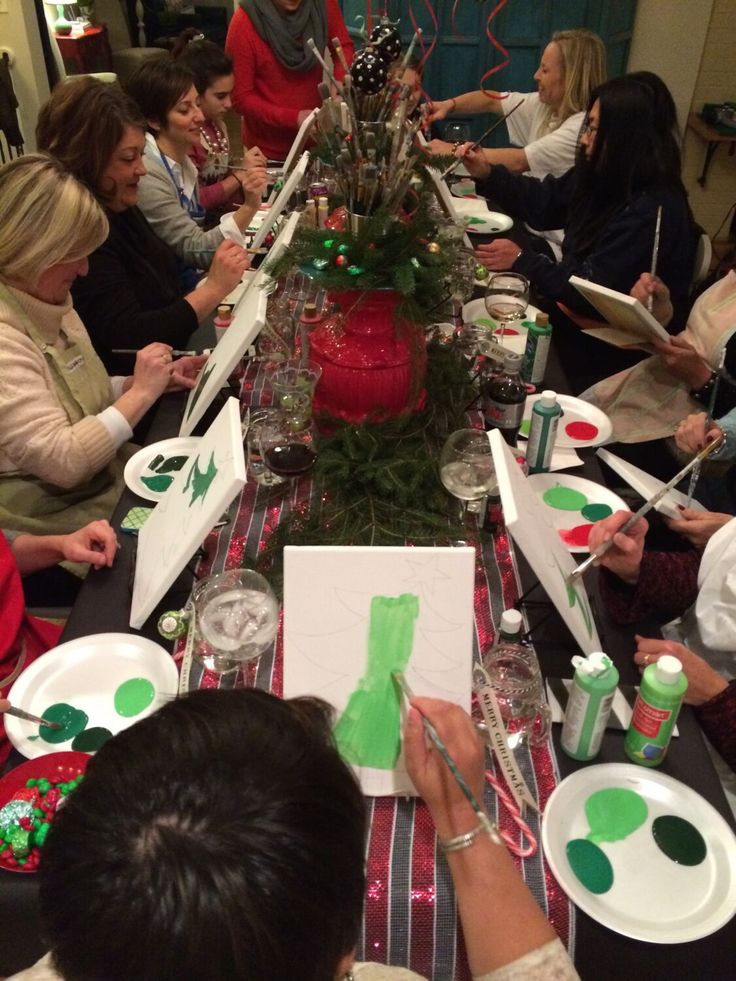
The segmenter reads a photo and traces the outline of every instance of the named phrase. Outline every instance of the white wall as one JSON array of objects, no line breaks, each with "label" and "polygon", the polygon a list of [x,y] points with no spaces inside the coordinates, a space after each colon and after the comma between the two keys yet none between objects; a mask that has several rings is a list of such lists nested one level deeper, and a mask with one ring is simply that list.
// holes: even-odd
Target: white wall
[{"label": "white wall", "polygon": [[14,89],[20,106],[18,112],[21,131],[24,137],[26,153],[36,150],[35,127],[38,110],[48,96],[49,88],[34,6],[24,0],[11,0],[0,8],[5,12],[0,12],[0,46],[11,51],[14,58],[11,73]]}]

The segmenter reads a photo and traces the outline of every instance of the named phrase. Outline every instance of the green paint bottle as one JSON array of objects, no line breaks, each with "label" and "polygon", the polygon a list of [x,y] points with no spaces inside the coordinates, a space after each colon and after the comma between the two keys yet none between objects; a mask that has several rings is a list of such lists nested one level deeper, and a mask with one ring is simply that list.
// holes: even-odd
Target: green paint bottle
[{"label": "green paint bottle", "polygon": [[555,443],[559,419],[562,411],[557,399],[557,393],[546,389],[533,405],[531,417],[531,423],[526,457],[530,474],[548,472]]},{"label": "green paint bottle", "polygon": [[527,328],[527,337],[521,372],[523,380],[537,386],[542,382],[545,374],[551,339],[552,327],[549,322],[549,316],[541,310],[537,315],[534,323],[525,324]]},{"label": "green paint bottle", "polygon": [[619,673],[610,658],[602,652],[594,652],[586,657],[576,656],[571,659],[576,670],[565,713],[561,736],[561,745],[566,754],[576,760],[585,761],[591,760],[598,754],[619,680]]},{"label": "green paint bottle", "polygon": [[647,666],[642,676],[640,688],[634,708],[630,725],[626,735],[624,747],[627,755],[632,762],[651,767],[659,765],[665,757],[671,737],[688,683],[683,671],[681,662],[675,657],[664,654],[654,663]]}]

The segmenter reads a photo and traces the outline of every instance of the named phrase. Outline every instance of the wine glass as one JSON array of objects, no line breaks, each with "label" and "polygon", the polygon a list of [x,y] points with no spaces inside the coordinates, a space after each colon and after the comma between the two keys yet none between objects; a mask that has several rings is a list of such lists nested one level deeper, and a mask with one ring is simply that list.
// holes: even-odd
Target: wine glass
[{"label": "wine glass", "polygon": [[191,595],[194,608],[194,657],[208,669],[221,675],[239,668],[243,662],[255,660],[273,643],[278,630],[279,604],[267,580],[255,571],[244,569],[235,569],[200,580]]},{"label": "wine glass", "polygon": [[500,338],[502,341],[505,326],[523,319],[528,306],[530,286],[528,279],[520,274],[512,272],[503,272],[490,275],[484,298],[486,309],[491,319],[501,325]]},{"label": "wine glass", "polygon": [[453,144],[462,144],[470,141],[470,124],[466,122],[447,122],[444,126],[444,136],[446,141]]},{"label": "wine glass", "polygon": [[489,494],[497,490],[498,484],[488,436],[484,431],[475,429],[463,429],[450,434],[442,449],[440,457],[440,479],[446,490],[460,502],[460,520],[467,522],[471,514],[475,516],[481,512],[484,499]]},{"label": "wine glass", "polygon": [[260,442],[262,458],[267,468],[272,472],[291,481],[309,472],[315,464],[317,455],[316,444],[316,431],[313,422],[300,415],[296,416],[281,412],[266,423],[261,430]]}]

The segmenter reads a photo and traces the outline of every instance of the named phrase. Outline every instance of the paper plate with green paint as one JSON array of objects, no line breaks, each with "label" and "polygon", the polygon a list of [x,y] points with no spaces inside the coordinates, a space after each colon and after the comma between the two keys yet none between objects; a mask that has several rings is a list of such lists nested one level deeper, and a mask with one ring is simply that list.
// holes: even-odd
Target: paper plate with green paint
[{"label": "paper plate with green paint", "polygon": [[126,486],[140,497],[155,502],[162,500],[177,473],[182,469],[200,442],[200,437],[177,437],[160,441],[145,447],[139,451],[127,461],[124,472]]},{"label": "paper plate with green paint", "polygon": [[[612,434],[612,425],[608,416],[598,408],[583,400],[569,395],[558,394],[557,400],[562,410],[562,415],[559,420],[555,447],[578,449],[600,445],[609,441]],[[541,392],[527,397],[520,434],[523,439],[528,437],[533,404],[542,396]]]},{"label": "paper plate with green paint", "polygon": [[575,553],[588,553],[588,537],[593,523],[619,510],[630,510],[621,498],[606,487],[589,480],[561,472],[529,475],[529,484],[540,499],[553,526],[570,552]]},{"label": "paper plate with green paint", "polygon": [[5,724],[8,737],[17,750],[30,759],[59,750],[81,750],[93,753],[105,739],[150,714],[176,694],[178,683],[177,668],[168,652],[152,641],[134,634],[106,633],[77,638],[51,650],[32,663],[18,678],[7,697],[34,715],[64,722],[65,728],[59,733],[20,719],[6,717]]},{"label": "paper plate with green paint", "polygon": [[581,768],[559,784],[546,805],[542,826],[542,843],[547,862],[565,893],[586,913],[605,926],[627,937],[655,943],[684,943],[712,934],[736,914],[736,837],[722,817],[702,796],[668,775],[631,764],[603,764]]},{"label": "paper plate with green paint", "polygon": [[513,219],[509,216],[498,212],[490,211],[481,206],[476,210],[463,213],[461,217],[467,221],[467,231],[472,234],[491,235],[507,232],[513,225]]}]

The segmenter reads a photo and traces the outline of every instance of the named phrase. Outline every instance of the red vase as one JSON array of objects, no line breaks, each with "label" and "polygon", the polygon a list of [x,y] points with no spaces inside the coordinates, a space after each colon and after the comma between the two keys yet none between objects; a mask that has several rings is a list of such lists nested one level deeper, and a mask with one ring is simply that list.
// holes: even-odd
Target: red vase
[{"label": "red vase", "polygon": [[407,320],[397,318],[396,311],[403,298],[397,291],[379,290],[353,290],[330,294],[328,299],[339,304],[341,312],[325,321],[309,335],[310,356],[322,366],[322,374],[314,396],[314,409],[353,423],[361,423],[369,417],[379,420],[423,408],[426,394],[423,385],[426,369],[426,352],[423,329]]}]

